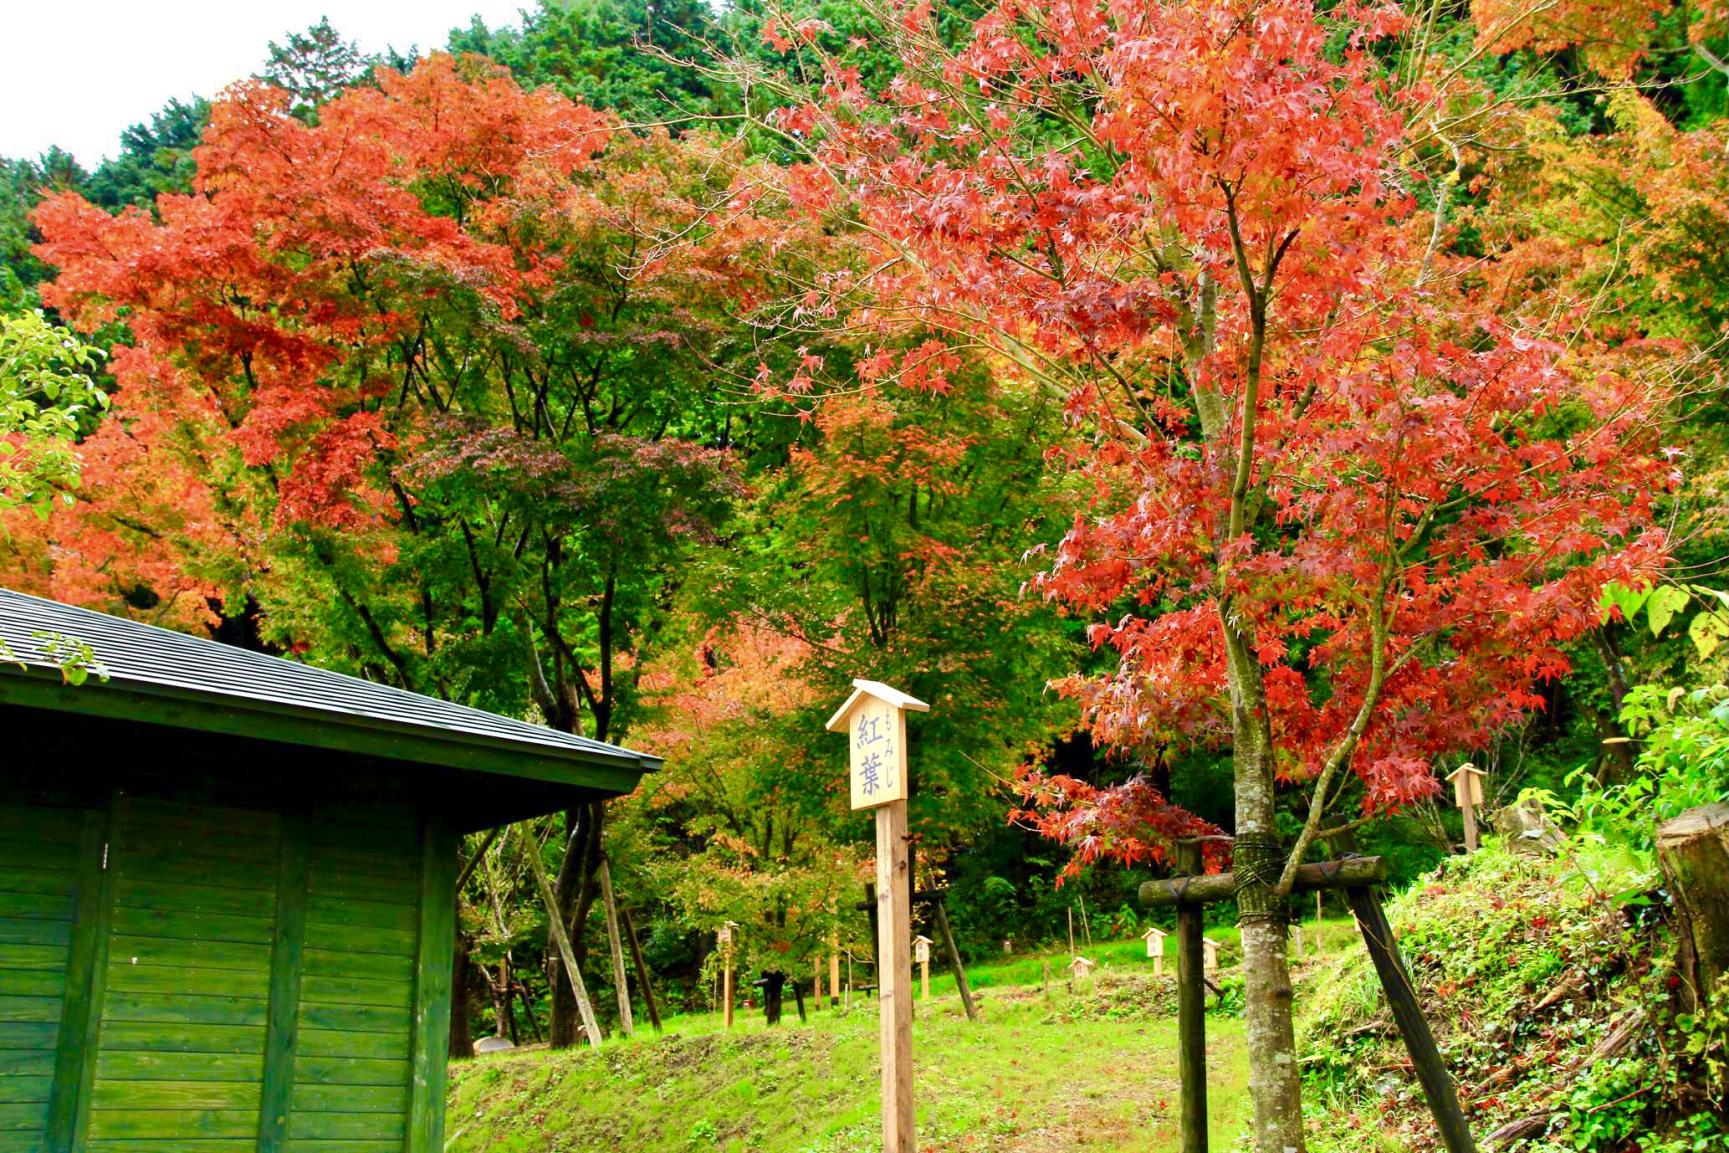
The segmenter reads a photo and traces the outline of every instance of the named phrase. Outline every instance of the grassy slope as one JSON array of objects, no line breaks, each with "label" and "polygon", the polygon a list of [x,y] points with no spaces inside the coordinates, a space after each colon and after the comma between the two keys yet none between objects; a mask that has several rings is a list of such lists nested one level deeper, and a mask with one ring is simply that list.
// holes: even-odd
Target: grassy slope
[{"label": "grassy slope", "polygon": [[[1617,894],[1652,881],[1626,860],[1602,853],[1591,860],[1518,857],[1491,846],[1471,858],[1455,858],[1390,904],[1389,912],[1419,996],[1456,1081],[1463,1107],[1479,1139],[1513,1118],[1549,1115],[1524,1153],[1556,1153],[1584,1146],[1581,1126],[1599,1128],[1616,1117],[1590,1102],[1618,1098],[1620,1087],[1582,1088],[1616,1070],[1594,1052],[1617,1024],[1637,1012],[1652,963],[1652,931],[1637,928]],[[1313,1153],[1372,1153],[1434,1149],[1439,1143],[1371,969],[1360,953],[1337,960],[1298,994],[1301,1043]],[[1629,1137],[1640,1124],[1629,1117]]]},{"label": "grassy slope", "polygon": [[[582,1153],[682,1153],[710,1149],[767,1153],[861,1153],[878,1148],[876,1004],[862,1000],[851,1014],[826,1011],[767,1030],[756,1013],[742,1013],[732,1035],[722,1035],[712,1014],[669,1021],[667,1037],[609,1043],[601,1052],[521,1053],[456,1065],[447,1128],[450,1153]],[[980,995],[983,1019],[977,1026],[965,1021],[950,977],[933,974],[933,1002],[920,1006],[915,1028],[920,1147],[928,1151],[990,1150],[994,1153],[1055,1153],[1082,1148],[1097,1153],[1155,1153],[1178,1149],[1173,978],[1154,979],[1142,943],[1100,942],[1087,953],[1104,963],[1088,991],[1070,996],[1060,971],[1064,957],[1023,956],[968,972]],[[1244,1119],[1247,1056],[1236,1017],[1209,1016],[1210,1111],[1215,1147],[1228,1147]],[[1236,932],[1226,929],[1211,933],[1231,958]],[[1348,924],[1328,926],[1330,948],[1347,941]],[[1039,989],[1044,963],[1053,967],[1049,999]]]}]

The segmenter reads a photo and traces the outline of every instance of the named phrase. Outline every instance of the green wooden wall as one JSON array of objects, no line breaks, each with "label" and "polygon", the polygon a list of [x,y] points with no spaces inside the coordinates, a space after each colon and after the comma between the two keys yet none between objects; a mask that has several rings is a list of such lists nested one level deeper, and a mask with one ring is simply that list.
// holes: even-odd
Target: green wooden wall
[{"label": "green wooden wall", "polygon": [[407,804],[322,803],[291,813],[182,799],[117,796],[105,811],[0,804],[0,1153],[435,1153],[442,1147],[442,1101],[453,924],[454,835]]}]

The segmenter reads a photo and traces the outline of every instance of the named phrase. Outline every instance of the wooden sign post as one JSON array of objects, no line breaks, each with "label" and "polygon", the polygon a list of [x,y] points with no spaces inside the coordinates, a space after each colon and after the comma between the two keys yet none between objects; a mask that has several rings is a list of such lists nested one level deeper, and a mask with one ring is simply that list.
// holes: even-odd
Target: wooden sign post
[{"label": "wooden sign post", "polygon": [[734,922],[726,921],[717,933],[717,942],[722,953],[723,965],[723,1003],[724,1027],[729,1030],[733,1026],[734,1006],[734,974],[733,970],[734,950]]},{"label": "wooden sign post", "polygon": [[1299,961],[1304,957],[1304,938],[1303,928],[1300,922],[1291,924],[1291,947],[1292,959]]},{"label": "wooden sign post", "polygon": [[1164,941],[1168,933],[1156,927],[1151,927],[1144,936],[1148,956],[1154,960],[1154,976],[1163,976],[1163,969]]},{"label": "wooden sign post", "polygon": [[920,935],[914,939],[913,944],[915,960],[920,968],[921,992],[921,1000],[929,1000],[930,996],[929,971],[930,949],[933,942],[930,938]]},{"label": "wooden sign post", "polygon": [[853,692],[826,724],[827,730],[848,736],[851,808],[876,810],[877,854],[877,947],[882,1083],[883,1153],[916,1153],[913,1099],[911,967],[911,877],[907,798],[909,794],[905,712],[930,710],[927,704],[879,682],[855,679]]},{"label": "wooden sign post", "polygon": [[1467,852],[1474,853],[1478,848],[1478,832],[1475,814],[1477,808],[1483,804],[1484,797],[1483,780],[1486,774],[1471,763],[1465,762],[1446,778],[1453,784],[1456,803],[1463,815],[1464,833]]}]

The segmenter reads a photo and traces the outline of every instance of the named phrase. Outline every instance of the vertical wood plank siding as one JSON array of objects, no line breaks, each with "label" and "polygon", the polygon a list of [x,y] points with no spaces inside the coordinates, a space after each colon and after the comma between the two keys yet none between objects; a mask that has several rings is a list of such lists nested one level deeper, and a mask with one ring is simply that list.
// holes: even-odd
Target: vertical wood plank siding
[{"label": "vertical wood plank siding", "polygon": [[0,1153],[438,1153],[442,1144],[442,1092],[448,1032],[456,837],[443,823],[422,820],[412,804],[325,803],[293,815],[196,801],[117,797],[110,810],[57,809],[0,802]]},{"label": "vertical wood plank siding", "polygon": [[448,1054],[455,936],[455,903],[452,895],[457,875],[457,837],[439,820],[433,817],[424,823],[419,941],[415,997],[413,1090],[408,1153],[443,1153],[444,1090]]}]

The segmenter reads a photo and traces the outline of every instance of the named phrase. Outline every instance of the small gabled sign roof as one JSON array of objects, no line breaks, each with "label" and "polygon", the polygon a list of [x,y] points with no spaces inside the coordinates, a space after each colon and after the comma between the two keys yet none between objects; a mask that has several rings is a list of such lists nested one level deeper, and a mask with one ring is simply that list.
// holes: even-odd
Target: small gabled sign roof
[{"label": "small gabled sign roof", "polygon": [[1068,968],[1088,968],[1095,967],[1097,962],[1083,956],[1075,956],[1069,964]]},{"label": "small gabled sign roof", "polygon": [[[658,758],[621,747],[312,666],[5,589],[0,589],[0,656],[0,703],[357,753],[383,759],[591,788],[613,795],[631,791],[641,773],[659,768]],[[68,686],[43,640],[53,633],[87,644],[107,677],[91,676],[80,686]]]},{"label": "small gabled sign roof", "polygon": [[854,691],[826,723],[826,730],[832,732],[843,732],[847,726],[845,720],[862,697],[869,696],[885,702],[900,709],[927,713],[931,708],[928,704],[880,682],[864,679],[855,679],[852,683]]},{"label": "small gabled sign roof", "polygon": [[1486,772],[1469,762],[1464,762],[1445,778],[1450,782],[1464,774],[1469,773],[1479,777],[1486,777]]},{"label": "small gabled sign roof", "polygon": [[927,944],[934,944],[933,940],[921,934],[914,938],[914,943],[916,944],[921,942]]},{"label": "small gabled sign roof", "polygon": [[1163,930],[1156,926],[1152,926],[1143,935],[1143,939],[1149,939],[1155,936],[1162,938],[1169,935],[1168,931]]}]

